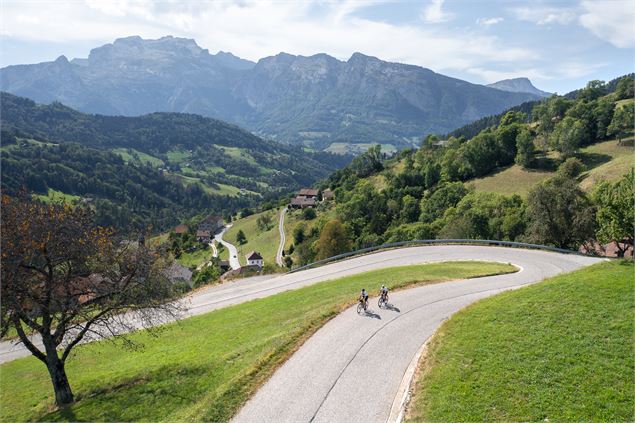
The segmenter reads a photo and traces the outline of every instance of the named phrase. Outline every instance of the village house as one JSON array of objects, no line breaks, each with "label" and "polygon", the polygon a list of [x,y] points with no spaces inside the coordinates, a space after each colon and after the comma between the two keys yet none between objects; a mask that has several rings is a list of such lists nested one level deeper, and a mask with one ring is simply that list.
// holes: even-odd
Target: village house
[{"label": "village house", "polygon": [[317,202],[315,198],[308,198],[297,196],[299,197],[296,197],[291,200],[290,207],[295,208],[299,208],[303,209],[307,207],[313,207],[315,206]]},{"label": "village house", "polygon": [[177,234],[184,234],[188,232],[189,231],[189,227],[188,226],[184,224],[181,224],[177,226],[172,230]]},{"label": "village house", "polygon": [[248,266],[257,266],[261,268],[263,267],[264,263],[262,256],[258,252],[254,251],[252,251],[246,255],[247,262]]},{"label": "village house", "polygon": [[303,188],[299,191],[297,198],[298,197],[303,197],[308,199],[309,198],[317,199],[319,191],[317,189]]},{"label": "village house", "polygon": [[327,189],[322,192],[322,201],[328,201],[333,200],[334,196],[333,190]]},{"label": "village house", "polygon": [[197,241],[205,243],[207,243],[211,242],[211,232],[208,230],[203,230],[199,229],[196,233],[196,237]]}]

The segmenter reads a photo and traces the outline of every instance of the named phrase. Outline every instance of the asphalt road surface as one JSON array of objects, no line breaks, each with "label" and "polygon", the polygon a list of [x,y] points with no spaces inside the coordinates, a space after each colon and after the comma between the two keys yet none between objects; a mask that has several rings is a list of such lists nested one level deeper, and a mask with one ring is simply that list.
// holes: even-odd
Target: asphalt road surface
[{"label": "asphalt road surface", "polygon": [[279,222],[279,231],[280,239],[278,249],[276,255],[276,262],[280,267],[284,267],[283,256],[282,258],[282,253],[284,249],[286,238],[284,230],[284,223],[285,215],[287,211],[287,207],[283,207],[280,213]]},{"label": "asphalt road surface", "polygon": [[[469,281],[464,289],[474,289],[486,283],[486,290],[495,289],[501,284],[506,288],[537,281],[545,277],[597,262],[598,259],[538,251],[495,247],[465,246],[432,246],[404,248],[379,252],[337,262],[313,269],[277,276],[260,276],[233,281],[198,291],[186,298],[189,316],[206,313],[221,308],[328,280],[381,268],[453,260],[477,260],[510,262],[524,267],[522,272],[511,275]],[[402,313],[378,311],[376,305],[371,305],[382,319],[352,316],[350,310],[329,323],[294,356],[289,363],[295,363],[307,348],[321,338],[325,330],[337,322],[352,318],[355,336],[350,338],[351,342],[366,331],[372,331],[374,326],[363,329],[367,325],[387,322],[389,317],[405,316],[408,304],[401,297],[408,294],[395,293],[390,300]],[[0,363],[10,361],[30,354],[22,345],[3,340],[0,344]],[[450,295],[462,282],[451,282],[417,289],[440,291],[435,295]],[[254,399],[262,398],[289,364],[284,366]],[[275,401],[260,410],[262,416],[259,420],[275,421],[266,411],[274,407]],[[250,402],[240,415],[241,419],[251,419],[254,402]],[[319,379],[312,375],[305,384],[312,385]],[[338,361],[330,357],[322,359],[335,366]],[[401,373],[399,379],[404,374],[398,367],[391,367],[391,372]],[[338,344],[338,357],[347,351]],[[495,291],[486,291],[478,295],[491,294]],[[41,346],[36,336],[34,343]],[[320,364],[320,374],[325,370]],[[420,292],[410,289],[408,293]],[[424,292],[425,297],[433,294]]]},{"label": "asphalt road surface", "polygon": [[[545,252],[486,247],[423,247],[385,252],[355,259],[361,264],[385,258],[393,265],[438,260],[489,260],[513,263],[522,269],[514,274],[441,283],[396,292],[390,295],[388,308],[380,309],[377,305],[377,297],[371,297],[369,311],[358,316],[355,305],[329,322],[304,344],[272,377],[243,408],[233,422],[378,422],[395,421],[410,380],[403,378],[424,343],[447,318],[470,303],[506,290],[518,288],[557,274],[595,263],[599,259]],[[370,281],[367,289],[377,292],[381,281]]]},{"label": "asphalt road surface", "polygon": [[224,240],[223,236],[226,232],[232,225],[227,225],[222,231],[215,235],[216,240],[227,248],[229,252],[229,263],[231,268],[235,270],[241,268],[240,263],[238,257],[238,252],[236,247],[232,244]]}]

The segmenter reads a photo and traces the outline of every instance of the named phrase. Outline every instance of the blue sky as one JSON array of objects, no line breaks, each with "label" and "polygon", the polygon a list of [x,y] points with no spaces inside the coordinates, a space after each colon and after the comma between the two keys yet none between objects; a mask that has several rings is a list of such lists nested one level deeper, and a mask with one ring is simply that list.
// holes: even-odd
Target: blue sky
[{"label": "blue sky", "polygon": [[635,0],[526,1],[440,0],[393,2],[360,0],[335,2],[319,1],[254,2],[150,0],[19,1],[3,0],[0,36],[0,66],[53,60],[62,54],[70,58],[87,56],[91,48],[112,42],[116,38],[134,35],[150,38],[172,35],[195,39],[200,46],[213,52],[229,51],[241,57],[253,60],[282,52],[305,55],[326,53],[344,60],[357,51],[387,60],[420,65],[440,73],[477,83],[490,83],[504,78],[528,76],[539,89],[563,93],[582,86],[590,79],[608,80],[634,70],[635,26]]}]

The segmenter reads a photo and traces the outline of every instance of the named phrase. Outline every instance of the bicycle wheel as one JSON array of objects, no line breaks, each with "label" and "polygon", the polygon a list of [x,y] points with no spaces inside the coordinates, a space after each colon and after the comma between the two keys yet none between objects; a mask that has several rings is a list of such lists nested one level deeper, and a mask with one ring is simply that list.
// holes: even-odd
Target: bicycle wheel
[{"label": "bicycle wheel", "polygon": [[357,308],[357,313],[360,314],[363,310],[363,306],[361,302],[359,302]]},{"label": "bicycle wheel", "polygon": [[383,299],[380,297],[378,300],[378,307],[381,308],[382,308],[382,307],[384,303]]}]

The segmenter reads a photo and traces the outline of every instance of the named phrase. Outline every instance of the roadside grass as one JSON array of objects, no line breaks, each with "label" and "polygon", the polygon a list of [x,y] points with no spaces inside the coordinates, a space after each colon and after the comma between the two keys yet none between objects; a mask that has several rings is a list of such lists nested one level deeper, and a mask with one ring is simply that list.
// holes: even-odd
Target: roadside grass
[{"label": "roadside grass", "polygon": [[[257,251],[262,255],[265,264],[276,266],[275,258],[280,240],[278,228],[280,211],[275,209],[255,214],[235,221],[230,229],[223,235],[223,239],[235,245],[238,250],[238,254],[241,265],[246,265],[245,253],[246,254],[252,251]],[[257,219],[264,214],[271,215],[271,225],[269,230],[260,230],[257,225]],[[240,229],[245,233],[247,239],[247,243],[243,245],[239,245],[236,239],[237,234]]]},{"label": "roadside grass", "polygon": [[191,253],[183,252],[178,259],[175,260],[182,265],[189,268],[195,268],[200,265],[210,260],[213,255],[213,251],[211,247],[206,249],[199,249]]},{"label": "roadside grass", "polygon": [[42,420],[47,421],[228,421],[246,401],[300,345],[331,318],[353,303],[361,287],[374,287],[385,281],[393,289],[410,285],[430,283],[517,271],[511,264],[471,262],[437,263],[384,269],[324,282],[303,288],[233,306],[164,326],[156,338],[143,331],[130,335],[131,340],[143,344],[144,348],[124,351],[110,342],[96,342],[79,346],[67,364],[67,372],[77,399],[76,403],[63,410],[55,410],[52,390],[45,366],[32,356],[0,365],[0,420],[6,422]]},{"label": "roadside grass", "polygon": [[[599,182],[605,180],[617,180],[635,166],[633,143],[632,138],[623,141],[623,145],[618,145],[616,140],[606,141],[582,148],[578,156],[589,169],[581,175],[581,187],[586,190],[590,190]],[[517,165],[513,165],[490,175],[468,181],[477,191],[492,192],[508,195],[517,194],[525,197],[533,186],[547,178],[555,176],[556,172],[552,170],[536,169],[527,170]]]},{"label": "roadside grass", "polygon": [[441,327],[430,343],[426,356],[420,363],[420,379],[416,384],[408,420],[434,422],[493,421],[633,421],[635,404],[634,391],[634,299],[633,262],[615,261],[596,265],[550,279],[535,285],[482,300],[457,313]]}]

